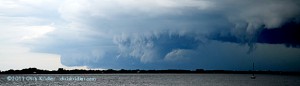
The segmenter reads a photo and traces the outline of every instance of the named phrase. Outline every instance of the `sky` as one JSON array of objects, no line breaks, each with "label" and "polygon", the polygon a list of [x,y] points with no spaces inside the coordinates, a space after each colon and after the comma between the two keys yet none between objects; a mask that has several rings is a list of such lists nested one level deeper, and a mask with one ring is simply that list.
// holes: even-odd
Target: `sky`
[{"label": "sky", "polygon": [[0,70],[19,69],[34,67],[42,69],[55,70],[58,68],[75,69],[73,68],[86,69],[186,69],[191,70],[196,69],[219,70],[251,70],[254,61],[256,70],[300,71],[300,0],[1,0],[0,5]]}]

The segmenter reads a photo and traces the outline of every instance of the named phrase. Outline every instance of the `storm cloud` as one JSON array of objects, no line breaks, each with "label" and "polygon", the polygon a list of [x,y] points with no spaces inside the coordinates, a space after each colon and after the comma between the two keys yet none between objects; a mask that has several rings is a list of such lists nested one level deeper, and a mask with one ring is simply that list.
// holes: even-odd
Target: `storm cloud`
[{"label": "storm cloud", "polygon": [[[46,35],[48,36],[34,41],[26,42],[26,45],[30,47],[32,51],[37,52],[53,53],[61,55],[61,63],[68,66],[83,66],[107,68],[175,68],[195,68],[206,67],[226,69],[234,68],[234,62],[245,61],[250,59],[241,59],[241,57],[250,57],[247,53],[248,47],[253,47],[256,43],[275,44],[283,44],[294,47],[299,47],[299,30],[300,1],[296,0],[203,0],[135,0],[67,0],[58,8],[58,13],[62,20],[55,25],[56,30]],[[222,60],[225,65],[219,66],[214,64],[219,62],[210,59]],[[238,52],[243,53],[233,55],[232,52],[220,49],[225,48],[234,52]],[[247,63],[242,64],[235,69],[243,69]],[[249,46],[239,46],[241,44],[246,44]],[[218,52],[221,55],[211,55]],[[297,57],[298,53],[291,56]],[[299,65],[294,66],[299,68]]]}]

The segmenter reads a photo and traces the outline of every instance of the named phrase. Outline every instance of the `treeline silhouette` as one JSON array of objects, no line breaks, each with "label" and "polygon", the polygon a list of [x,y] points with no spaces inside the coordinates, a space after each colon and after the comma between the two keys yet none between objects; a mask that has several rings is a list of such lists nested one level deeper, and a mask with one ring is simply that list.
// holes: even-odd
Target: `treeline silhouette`
[{"label": "treeline silhouette", "polygon": [[207,74],[212,74],[216,73],[225,74],[253,74],[251,73],[260,74],[276,74],[293,75],[300,75],[300,72],[293,72],[275,71],[250,71],[252,70],[246,71],[242,71],[224,70],[206,70],[202,69],[190,70],[179,70],[175,69],[161,70],[138,70],[140,69],[132,70],[124,70],[126,69],[116,70],[111,69],[103,70],[86,70],[80,69],[66,70],[62,68],[58,68],[58,70],[48,71],[50,70],[43,70],[35,68],[27,68],[25,69],[19,70],[15,70],[11,69],[6,71],[0,71],[0,74],[105,74],[124,73],[132,73],[136,74],[140,73],[143,74],[152,73],[156,74],[163,73],[176,73],[181,74],[185,73],[187,74],[191,73],[191,74],[195,73],[202,74],[200,73]]}]

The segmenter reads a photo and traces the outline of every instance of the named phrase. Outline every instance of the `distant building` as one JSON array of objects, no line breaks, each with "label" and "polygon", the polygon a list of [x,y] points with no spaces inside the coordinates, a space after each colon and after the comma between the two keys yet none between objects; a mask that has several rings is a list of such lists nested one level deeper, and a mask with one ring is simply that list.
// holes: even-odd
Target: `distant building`
[{"label": "distant building", "polygon": [[64,69],[62,68],[58,68],[58,71],[64,71]]}]

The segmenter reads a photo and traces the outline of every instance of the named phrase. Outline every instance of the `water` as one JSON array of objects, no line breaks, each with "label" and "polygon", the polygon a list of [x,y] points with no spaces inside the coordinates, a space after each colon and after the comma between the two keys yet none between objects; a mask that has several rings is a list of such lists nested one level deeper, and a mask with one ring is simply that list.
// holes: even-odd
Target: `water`
[{"label": "water", "polygon": [[16,74],[10,75],[0,75],[0,86],[70,86],[68,85],[77,86],[300,86],[300,76],[275,75],[255,75],[258,77],[255,79],[250,79],[251,74],[34,74],[36,75],[30,74]]}]

